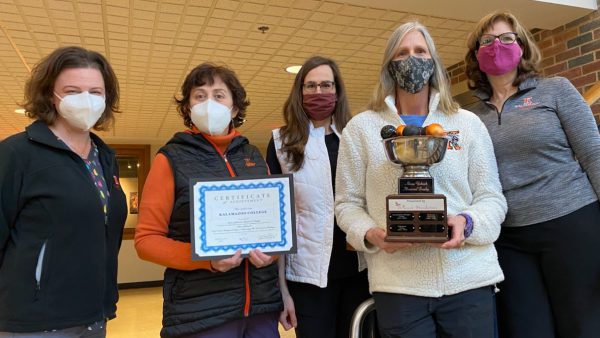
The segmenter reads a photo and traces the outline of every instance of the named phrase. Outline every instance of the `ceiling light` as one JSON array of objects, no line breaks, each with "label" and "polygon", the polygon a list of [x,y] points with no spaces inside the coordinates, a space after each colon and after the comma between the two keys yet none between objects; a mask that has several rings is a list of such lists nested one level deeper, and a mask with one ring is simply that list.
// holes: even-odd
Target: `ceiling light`
[{"label": "ceiling light", "polygon": [[286,72],[293,74],[297,74],[300,70],[302,66],[300,65],[293,65],[295,66],[290,66],[285,69]]},{"label": "ceiling light", "polygon": [[25,114],[26,110],[22,108],[18,108],[17,110],[16,108],[14,112],[20,114]]}]

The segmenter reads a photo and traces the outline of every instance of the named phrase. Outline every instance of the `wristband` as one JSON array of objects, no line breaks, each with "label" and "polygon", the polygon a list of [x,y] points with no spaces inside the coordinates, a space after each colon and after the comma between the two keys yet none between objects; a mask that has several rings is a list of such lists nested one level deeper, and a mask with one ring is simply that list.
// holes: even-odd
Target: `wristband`
[{"label": "wristband", "polygon": [[464,231],[464,235],[465,239],[471,236],[471,235],[473,231],[473,222],[472,218],[469,214],[465,213],[461,213],[457,215],[463,216],[466,220],[466,223]]}]

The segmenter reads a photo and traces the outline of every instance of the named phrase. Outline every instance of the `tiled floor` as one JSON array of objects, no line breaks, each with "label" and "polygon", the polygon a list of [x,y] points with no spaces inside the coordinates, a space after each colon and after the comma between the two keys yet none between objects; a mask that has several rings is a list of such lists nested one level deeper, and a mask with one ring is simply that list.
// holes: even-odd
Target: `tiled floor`
[{"label": "tiled floor", "polygon": [[[120,299],[118,305],[117,318],[108,322],[108,331],[107,338],[158,338],[161,327],[162,313],[162,288],[144,288],[140,289],[120,290]],[[295,338],[294,330],[284,331],[280,326],[281,338]]]}]

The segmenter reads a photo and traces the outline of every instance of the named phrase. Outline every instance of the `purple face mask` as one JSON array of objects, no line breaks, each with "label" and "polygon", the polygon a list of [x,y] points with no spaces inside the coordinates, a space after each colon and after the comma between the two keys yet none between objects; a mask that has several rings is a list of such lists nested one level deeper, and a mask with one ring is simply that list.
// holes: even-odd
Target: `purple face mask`
[{"label": "purple face mask", "polygon": [[520,61],[522,53],[521,49],[518,43],[504,44],[500,43],[500,41],[496,39],[491,45],[480,47],[477,53],[477,58],[479,63],[479,67],[481,71],[489,75],[496,76],[502,75],[516,68]]}]

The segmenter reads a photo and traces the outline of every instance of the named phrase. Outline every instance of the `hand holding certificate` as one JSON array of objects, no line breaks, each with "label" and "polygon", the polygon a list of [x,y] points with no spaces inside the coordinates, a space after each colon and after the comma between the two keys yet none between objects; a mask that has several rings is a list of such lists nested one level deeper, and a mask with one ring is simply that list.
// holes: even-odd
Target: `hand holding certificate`
[{"label": "hand holding certificate", "polygon": [[191,181],[191,207],[192,219],[191,226],[193,259],[200,260],[232,256],[239,250],[245,255],[255,248],[265,253],[284,253],[295,252],[295,226],[292,175],[276,175],[265,177],[195,180]]}]

